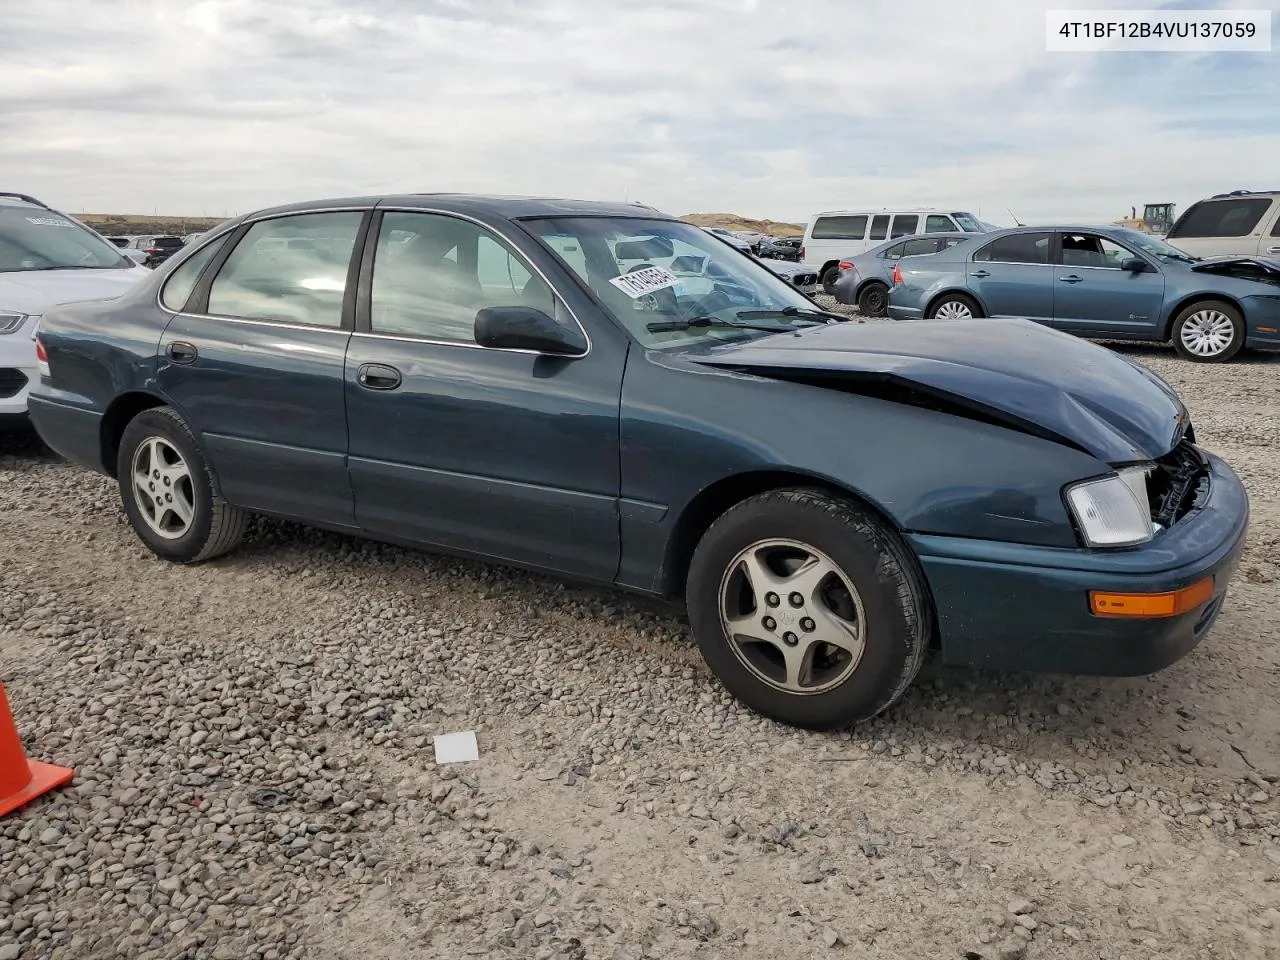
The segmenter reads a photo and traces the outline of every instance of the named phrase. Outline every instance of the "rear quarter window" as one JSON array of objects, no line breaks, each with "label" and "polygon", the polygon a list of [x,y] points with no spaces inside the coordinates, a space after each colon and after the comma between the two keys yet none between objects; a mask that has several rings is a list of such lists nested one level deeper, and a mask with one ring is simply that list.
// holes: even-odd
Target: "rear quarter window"
[{"label": "rear quarter window", "polygon": [[1236,199],[1204,201],[1193,205],[1170,231],[1169,238],[1243,237],[1249,235],[1257,226],[1263,215],[1269,211],[1273,202],[1270,198]]},{"label": "rear quarter window", "polygon": [[214,258],[225,242],[225,236],[201,248],[177,267],[164,284],[161,293],[161,303],[165,308],[177,312],[183,310],[189,298],[205,268]]},{"label": "rear quarter window", "polygon": [[861,240],[866,236],[868,217],[864,215],[856,216],[840,216],[820,217],[815,221],[811,235],[812,239],[818,240],[827,239],[852,239]]}]

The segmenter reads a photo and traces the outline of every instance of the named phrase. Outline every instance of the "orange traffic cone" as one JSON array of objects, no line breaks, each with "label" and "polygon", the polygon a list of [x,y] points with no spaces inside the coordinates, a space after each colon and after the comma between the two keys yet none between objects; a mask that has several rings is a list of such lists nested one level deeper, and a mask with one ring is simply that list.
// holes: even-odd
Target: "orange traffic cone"
[{"label": "orange traffic cone", "polygon": [[45,793],[70,781],[74,773],[71,769],[26,759],[4,692],[3,684],[0,682],[0,816],[7,814]]}]

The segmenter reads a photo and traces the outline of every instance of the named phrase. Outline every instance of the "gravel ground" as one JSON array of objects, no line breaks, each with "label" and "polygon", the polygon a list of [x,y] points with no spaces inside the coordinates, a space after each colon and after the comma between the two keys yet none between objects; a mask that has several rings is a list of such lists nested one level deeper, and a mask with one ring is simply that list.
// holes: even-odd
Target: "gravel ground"
[{"label": "gravel ground", "polygon": [[[256,523],[240,552],[195,569],[154,560],[127,529],[113,482],[62,463],[27,433],[0,436],[0,671],[30,755],[76,767],[73,785],[0,821],[0,960],[43,957],[334,958],[510,957],[531,958],[837,957],[880,958],[1244,958],[1280,956],[1280,454],[1280,356],[1215,367],[1182,363],[1169,350],[1124,348],[1184,392],[1203,442],[1233,462],[1252,491],[1255,523],[1231,599],[1209,640],[1189,658],[1153,678],[1122,680],[981,674],[930,664],[898,707],[852,732],[817,736],[763,721],[730,701],[702,666],[680,615],[626,596],[269,522]],[[476,729],[481,761],[438,769],[432,761],[432,734]]]}]

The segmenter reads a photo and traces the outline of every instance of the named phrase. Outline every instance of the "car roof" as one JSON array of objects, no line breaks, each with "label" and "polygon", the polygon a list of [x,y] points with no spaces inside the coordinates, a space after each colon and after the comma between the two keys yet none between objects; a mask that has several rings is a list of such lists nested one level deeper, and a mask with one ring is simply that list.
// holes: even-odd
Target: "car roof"
[{"label": "car roof", "polygon": [[265,216],[339,207],[365,207],[379,204],[392,207],[415,208],[462,213],[486,212],[508,219],[544,217],[585,216],[644,217],[654,219],[677,220],[678,218],[641,204],[522,196],[480,195],[449,193],[419,193],[322,199],[279,206],[256,211],[248,216],[254,219]]},{"label": "car roof", "polygon": [[934,214],[949,215],[953,212],[968,212],[963,210],[956,211],[955,208],[917,207],[884,207],[880,208],[859,208],[821,211],[812,215],[811,219],[827,216],[877,215],[918,214]]},{"label": "car roof", "polygon": [[1112,224],[1102,225],[1076,224],[1050,224],[1046,225],[1029,225],[1007,228],[1003,228],[983,234],[968,234],[968,236],[985,238],[989,239],[996,236],[1011,235],[1026,233],[1061,232],[1083,232],[1094,233],[1106,236],[1130,236],[1138,232],[1131,229]]}]

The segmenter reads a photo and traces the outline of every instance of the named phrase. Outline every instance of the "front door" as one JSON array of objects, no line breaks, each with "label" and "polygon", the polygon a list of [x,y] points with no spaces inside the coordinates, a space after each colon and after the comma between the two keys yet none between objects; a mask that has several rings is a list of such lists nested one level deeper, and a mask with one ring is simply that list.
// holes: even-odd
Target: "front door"
[{"label": "front door", "polygon": [[[1105,337],[1111,334],[1156,338],[1164,299],[1165,277],[1152,263],[1110,238],[1083,232],[1064,231],[1060,234],[1061,242],[1060,264],[1055,266],[1054,326],[1080,335]],[[1142,272],[1122,270],[1121,263],[1135,258],[1147,264]]]},{"label": "front door", "polygon": [[1050,253],[1052,234],[1048,232],[1010,233],[997,238],[975,252],[968,265],[968,285],[989,316],[1024,318],[1047,324],[1052,322],[1055,291]]},{"label": "front door", "polygon": [[537,269],[507,240],[476,222],[447,214],[386,211],[371,234],[363,268],[369,286],[347,354],[345,391],[350,432],[349,464],[359,525],[371,532],[596,580],[613,580],[619,560],[619,395],[627,344],[619,338],[597,337],[585,356],[569,358],[479,347],[473,337],[475,314],[484,307],[531,305],[569,325],[578,322]]},{"label": "front door", "polygon": [[343,375],[350,326],[343,318],[350,262],[364,215],[360,210],[295,215],[258,221],[231,239],[229,252],[221,249],[163,333],[159,344],[158,385],[198,436],[225,499],[250,509],[327,524],[354,524],[350,483],[345,463],[347,438]]}]

